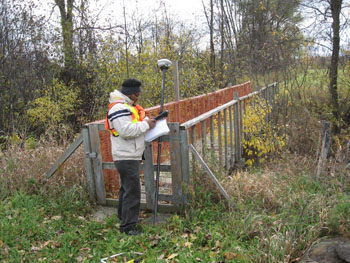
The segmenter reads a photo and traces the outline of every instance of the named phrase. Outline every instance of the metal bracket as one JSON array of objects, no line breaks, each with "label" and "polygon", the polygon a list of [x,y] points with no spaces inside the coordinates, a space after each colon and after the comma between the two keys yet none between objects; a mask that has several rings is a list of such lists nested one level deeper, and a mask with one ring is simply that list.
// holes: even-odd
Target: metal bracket
[{"label": "metal bracket", "polygon": [[89,153],[91,152],[86,152],[85,155],[86,158],[94,159],[97,158],[97,154],[98,153],[94,152]]}]

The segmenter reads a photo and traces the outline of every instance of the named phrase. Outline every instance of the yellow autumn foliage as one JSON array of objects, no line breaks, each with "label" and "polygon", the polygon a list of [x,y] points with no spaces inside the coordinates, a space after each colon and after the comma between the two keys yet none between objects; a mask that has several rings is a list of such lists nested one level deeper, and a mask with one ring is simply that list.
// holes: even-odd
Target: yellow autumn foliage
[{"label": "yellow autumn foliage", "polygon": [[243,134],[244,132],[243,144],[244,156],[246,160],[246,164],[250,166],[258,162],[264,162],[271,154],[278,153],[286,144],[286,137],[281,132],[281,128],[277,125],[273,125],[272,121],[268,120],[270,119],[272,107],[268,104],[266,100],[259,97],[257,97],[250,100],[250,101],[245,107],[243,118]]}]

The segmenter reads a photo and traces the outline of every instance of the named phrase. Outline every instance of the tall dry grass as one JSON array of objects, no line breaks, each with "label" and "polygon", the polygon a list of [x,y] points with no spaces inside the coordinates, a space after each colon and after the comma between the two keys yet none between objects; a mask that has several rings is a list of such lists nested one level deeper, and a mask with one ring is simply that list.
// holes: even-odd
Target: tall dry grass
[{"label": "tall dry grass", "polygon": [[66,189],[78,186],[83,189],[85,185],[85,173],[83,147],[82,144],[59,169],[51,178],[47,179],[44,175],[61,155],[69,144],[68,142],[58,145],[55,140],[46,138],[39,141],[27,140],[17,140],[8,144],[6,150],[0,152],[0,184],[1,192],[0,197],[4,198],[14,192],[21,190],[30,193],[38,193],[50,195],[54,195]]}]

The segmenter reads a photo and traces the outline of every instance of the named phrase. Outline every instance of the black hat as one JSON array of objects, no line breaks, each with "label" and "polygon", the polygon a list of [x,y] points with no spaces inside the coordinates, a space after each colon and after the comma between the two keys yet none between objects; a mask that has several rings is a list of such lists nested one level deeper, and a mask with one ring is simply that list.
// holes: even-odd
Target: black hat
[{"label": "black hat", "polygon": [[121,92],[122,93],[125,95],[129,95],[134,94],[140,92],[141,92],[141,81],[138,80],[133,78],[128,78],[130,79],[127,79],[123,82]]}]

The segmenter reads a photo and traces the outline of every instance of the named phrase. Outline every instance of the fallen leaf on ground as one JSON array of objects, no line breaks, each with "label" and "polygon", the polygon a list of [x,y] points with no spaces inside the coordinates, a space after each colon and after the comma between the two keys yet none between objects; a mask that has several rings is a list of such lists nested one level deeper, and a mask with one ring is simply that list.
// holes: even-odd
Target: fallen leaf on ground
[{"label": "fallen leaf on ground", "polygon": [[178,254],[176,253],[174,253],[170,255],[166,258],[169,260],[174,258],[178,256]]},{"label": "fallen leaf on ground", "polygon": [[226,252],[225,251],[224,256],[227,260],[231,260],[236,257],[237,257],[237,254],[236,254],[232,252]]},{"label": "fallen leaf on ground", "polygon": [[193,243],[187,241],[187,242],[184,243],[184,246],[190,248],[191,248],[191,247]]}]

